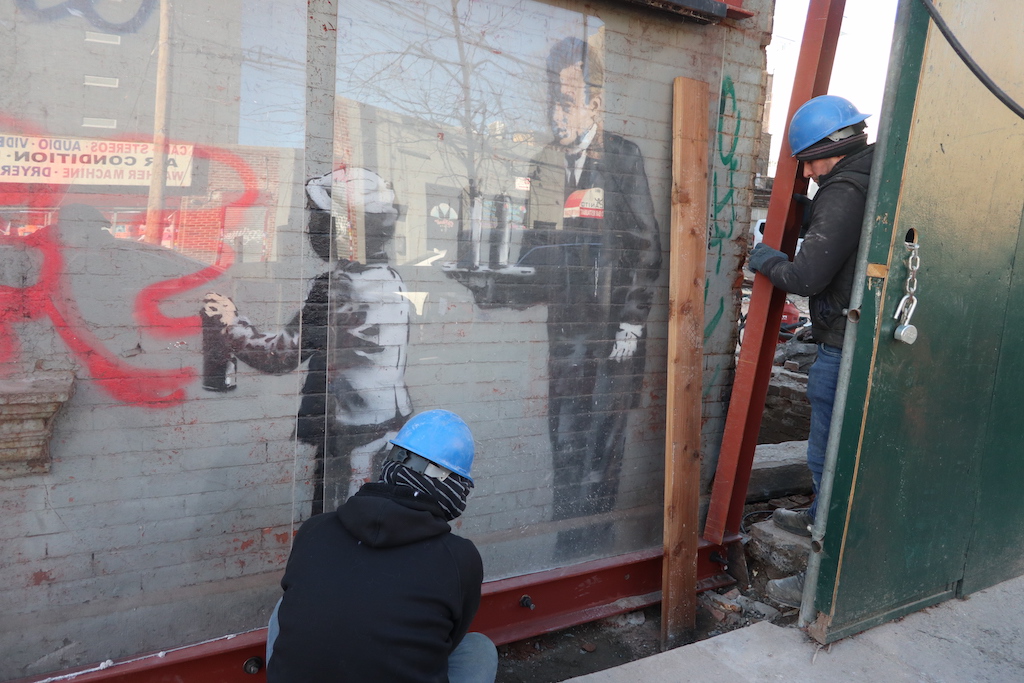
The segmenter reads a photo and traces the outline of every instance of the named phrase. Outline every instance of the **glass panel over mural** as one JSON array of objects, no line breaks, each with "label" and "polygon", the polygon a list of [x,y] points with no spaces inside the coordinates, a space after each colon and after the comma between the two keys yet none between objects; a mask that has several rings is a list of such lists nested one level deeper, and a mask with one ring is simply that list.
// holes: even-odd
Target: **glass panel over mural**
[{"label": "glass panel over mural", "polygon": [[696,23],[631,3],[524,0],[0,0],[0,373],[0,570],[4,579],[1,679],[185,645],[266,625],[296,530],[311,514],[332,510],[379,471],[396,433],[418,413],[441,408],[460,414],[475,434],[474,489],[454,527],[481,549],[487,581],[660,547],[663,508],[672,80],[685,75],[721,88],[715,150],[709,165],[710,225],[704,450],[716,451],[733,361],[735,284],[762,85],[767,0],[755,0],[761,28]]},{"label": "glass panel over mural", "polygon": [[[306,182],[311,246],[326,262],[306,301],[303,334],[310,361],[299,412],[300,438],[316,447],[316,490],[322,481],[329,510],[377,472],[395,434],[414,412],[435,408],[454,410],[470,423],[477,440],[476,488],[462,528],[481,546],[489,576],[494,577],[642,548],[659,543],[662,431],[644,426],[645,387],[652,304],[662,296],[662,236],[642,150],[635,141],[619,133],[624,115],[652,117],[649,105],[623,101],[622,77],[624,37],[597,17],[541,4],[435,0],[415,3],[365,2],[340,7],[332,168]],[[666,120],[657,142],[669,136]]]}]

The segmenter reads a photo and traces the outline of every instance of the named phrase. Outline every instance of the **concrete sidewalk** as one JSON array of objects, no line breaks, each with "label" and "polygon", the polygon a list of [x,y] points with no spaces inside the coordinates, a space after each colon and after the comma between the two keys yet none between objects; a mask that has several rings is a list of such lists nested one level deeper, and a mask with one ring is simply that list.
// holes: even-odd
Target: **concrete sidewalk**
[{"label": "concrete sidewalk", "polygon": [[601,672],[570,679],[579,683],[636,683],[647,680],[662,683],[698,681],[828,683],[846,682],[1013,683],[1024,682],[1024,576],[971,595],[965,600],[952,600],[910,615],[897,622],[886,624],[822,648],[799,629],[779,627],[765,622]]}]

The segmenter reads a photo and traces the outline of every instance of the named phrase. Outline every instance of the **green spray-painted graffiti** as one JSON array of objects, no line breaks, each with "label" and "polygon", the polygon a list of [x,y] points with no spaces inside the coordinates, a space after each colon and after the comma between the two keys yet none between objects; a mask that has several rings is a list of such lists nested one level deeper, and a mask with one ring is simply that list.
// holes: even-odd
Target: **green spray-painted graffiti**
[{"label": "green spray-painted graffiti", "polygon": [[[735,233],[737,218],[737,209],[735,199],[735,180],[740,161],[736,153],[742,119],[737,103],[735,86],[730,76],[724,76],[722,86],[716,143],[718,158],[723,168],[719,169],[717,163],[713,175],[712,190],[713,194],[712,215],[708,246],[709,252],[717,255],[713,275],[720,275],[725,245]],[[705,326],[704,337],[708,338],[720,322],[725,310],[725,297],[719,299],[718,309]],[[705,294],[705,307],[707,303],[708,287],[706,283]],[[720,178],[720,172],[724,174],[724,188]],[[727,126],[733,121],[730,131]]]},{"label": "green spray-painted graffiti", "polygon": [[[715,254],[716,258],[712,275],[720,275],[725,251],[725,245],[735,234],[737,215],[735,196],[735,181],[740,162],[736,152],[742,120],[738,107],[734,82],[729,76],[724,76],[722,86],[717,127],[716,148],[721,167],[716,163],[712,178],[712,217],[708,243],[709,253]],[[725,296],[720,296],[715,312],[705,324],[704,339],[708,339],[721,322],[725,312]],[[710,382],[705,382],[704,395],[714,386],[721,368],[715,368],[715,375]],[[705,311],[709,290],[709,279],[705,285]],[[720,181],[720,172],[723,176]]]}]

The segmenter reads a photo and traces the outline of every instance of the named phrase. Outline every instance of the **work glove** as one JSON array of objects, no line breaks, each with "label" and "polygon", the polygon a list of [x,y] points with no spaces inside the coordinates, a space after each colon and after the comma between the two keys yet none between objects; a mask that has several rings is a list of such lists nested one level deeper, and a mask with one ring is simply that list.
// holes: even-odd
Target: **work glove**
[{"label": "work glove", "polygon": [[777,258],[788,260],[786,254],[776,249],[769,247],[763,243],[758,243],[749,255],[748,264],[749,269],[755,272],[761,272],[761,270],[767,262]]}]

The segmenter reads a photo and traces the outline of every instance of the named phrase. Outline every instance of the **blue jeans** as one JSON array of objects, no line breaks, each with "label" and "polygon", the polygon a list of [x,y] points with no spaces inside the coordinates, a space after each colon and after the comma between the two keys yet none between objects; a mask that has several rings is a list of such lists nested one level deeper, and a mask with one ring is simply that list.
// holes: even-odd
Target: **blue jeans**
[{"label": "blue jeans", "polygon": [[453,652],[449,655],[448,664],[448,676],[450,683],[494,683],[496,676],[498,664],[498,656],[496,647],[490,639],[482,633],[470,632],[463,639]]},{"label": "blue jeans", "polygon": [[[448,678],[450,683],[494,683],[498,665],[498,656],[496,647],[490,639],[482,633],[472,632],[466,634],[462,641],[448,657]],[[268,625],[265,663],[269,663],[272,653],[274,643],[279,633],[278,611],[281,603],[279,599],[271,615]]]},{"label": "blue jeans", "polygon": [[841,348],[819,343],[817,347],[817,356],[808,373],[807,396],[811,408],[810,425],[807,452],[807,463],[811,472],[815,499],[808,510],[813,518],[816,512],[818,494],[824,466],[825,456],[828,441],[842,353]]},{"label": "blue jeans", "polygon": [[269,663],[273,649],[274,644],[280,632],[278,617],[279,609],[283,598],[276,603],[269,620],[267,636],[266,649],[265,664]]}]

